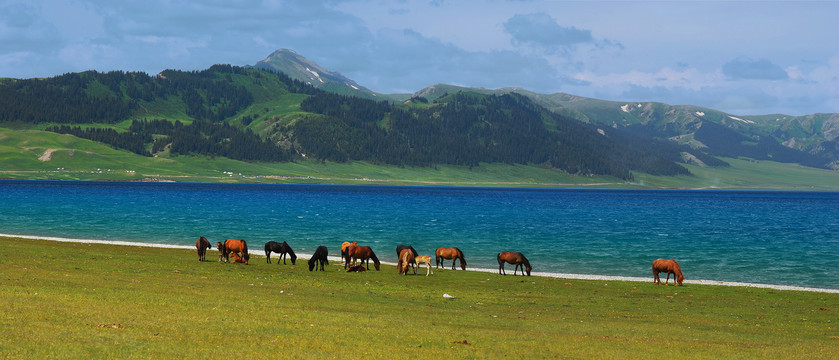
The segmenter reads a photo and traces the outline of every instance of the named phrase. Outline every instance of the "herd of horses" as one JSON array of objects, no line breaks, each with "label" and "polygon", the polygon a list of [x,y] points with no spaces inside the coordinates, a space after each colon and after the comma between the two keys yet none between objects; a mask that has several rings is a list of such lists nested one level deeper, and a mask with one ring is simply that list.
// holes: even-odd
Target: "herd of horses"
[{"label": "herd of horses", "polygon": [[[375,270],[380,270],[380,261],[370,246],[360,246],[355,242],[344,242],[341,246],[341,258],[347,271],[362,271],[369,270],[369,261],[373,261]],[[433,274],[430,255],[420,256],[416,250],[410,245],[398,245],[396,249],[397,259],[397,270],[400,275],[407,275],[411,267],[416,276],[418,264],[425,263],[427,271],[426,276]],[[249,258],[247,243],[243,240],[229,239],[224,242],[217,242],[217,248],[219,252],[219,262],[229,262],[231,254],[234,262],[248,264]],[[515,265],[514,277],[521,268],[521,276],[530,276],[532,268],[528,259],[520,252],[503,251],[497,254],[497,260],[499,267],[498,273],[506,276],[505,264]],[[654,278],[654,284],[661,284],[659,274],[666,273],[667,275],[664,286],[668,285],[670,274],[674,276],[674,285],[681,286],[684,280],[684,276],[678,263],[674,260],[656,259],[652,264],[652,270]],[[282,260],[286,265],[286,258],[291,260],[292,266],[296,264],[297,256],[287,242],[268,241],[264,247],[267,263],[271,263],[271,253],[278,253],[277,264]],[[448,248],[442,247],[435,250],[435,267],[444,268],[444,260],[451,260],[453,271],[459,259],[461,269],[466,270],[467,264],[463,252],[457,248]],[[312,256],[308,261],[309,271],[317,270],[324,271],[324,265],[329,265],[328,258],[328,248],[322,245],[317,248]],[[206,250],[212,248],[210,243],[203,235],[196,242],[199,261],[205,261]]]}]

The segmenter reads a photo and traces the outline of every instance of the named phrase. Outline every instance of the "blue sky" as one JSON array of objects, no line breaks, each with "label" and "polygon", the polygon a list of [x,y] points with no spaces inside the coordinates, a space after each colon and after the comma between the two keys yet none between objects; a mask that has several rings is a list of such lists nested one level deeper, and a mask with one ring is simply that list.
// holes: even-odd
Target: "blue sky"
[{"label": "blue sky", "polygon": [[414,92],[438,83],[490,88],[515,86],[543,93],[561,92],[616,101],[652,101],[703,106],[741,115],[780,113],[795,115],[839,111],[839,43],[836,39],[839,1],[806,2],[720,1],[685,2],[497,0],[493,1],[415,0],[393,1],[363,0],[298,1],[271,1],[81,0],[73,1],[5,0],[0,3],[0,77],[24,78],[45,77],[88,70],[142,71],[152,75],[166,69],[201,70],[215,64],[252,65],[279,48],[289,48],[331,70],[336,71],[379,93]]}]

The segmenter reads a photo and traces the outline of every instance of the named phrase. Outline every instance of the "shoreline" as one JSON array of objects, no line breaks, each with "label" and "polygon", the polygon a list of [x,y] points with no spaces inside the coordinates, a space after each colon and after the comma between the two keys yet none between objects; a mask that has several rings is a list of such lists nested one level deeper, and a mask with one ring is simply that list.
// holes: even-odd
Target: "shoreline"
[{"label": "shoreline", "polygon": [[[0,233],[0,238],[17,238],[33,240],[109,245],[178,249],[188,250],[196,248],[191,245],[178,245],[121,241],[61,238],[62,237],[52,237],[8,234]],[[712,280],[684,280],[685,284],[745,287],[770,289],[788,291],[801,291],[831,293],[839,293],[839,289],[818,288],[787,285],[782,285],[736,282]],[[531,276],[563,279],[609,281],[650,282],[652,278],[603,275],[577,274],[566,273],[532,272]],[[498,269],[478,268],[471,268],[466,271],[497,273]],[[330,261],[342,261],[339,256],[327,256]],[[299,253],[297,257],[309,258],[312,254]],[[381,261],[380,264],[396,265],[396,263]],[[250,255],[265,257],[262,252]],[[418,267],[418,274],[422,268]],[[209,249],[217,252],[217,249]]]}]

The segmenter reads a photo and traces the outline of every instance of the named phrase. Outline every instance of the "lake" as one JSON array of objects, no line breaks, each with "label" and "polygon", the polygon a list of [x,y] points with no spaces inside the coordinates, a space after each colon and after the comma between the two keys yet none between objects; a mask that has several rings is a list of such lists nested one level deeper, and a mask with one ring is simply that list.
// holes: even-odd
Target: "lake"
[{"label": "lake", "polygon": [[[652,278],[650,266],[655,258],[677,258],[688,280],[708,280],[839,289],[839,192],[554,189],[242,184],[29,181],[0,180],[0,232],[4,234],[192,246],[200,235],[214,243],[230,238],[247,240],[252,253],[261,254],[266,241],[287,241],[298,253],[311,254],[318,245],[326,245],[331,255],[338,256],[341,242],[355,241],[372,247],[382,261],[396,262],[395,245],[411,244],[422,254],[432,255],[436,247],[459,247],[465,254],[469,268],[497,269],[496,254],[501,250],[521,251],[529,258],[535,272]],[[192,253],[183,261],[195,261]]]}]

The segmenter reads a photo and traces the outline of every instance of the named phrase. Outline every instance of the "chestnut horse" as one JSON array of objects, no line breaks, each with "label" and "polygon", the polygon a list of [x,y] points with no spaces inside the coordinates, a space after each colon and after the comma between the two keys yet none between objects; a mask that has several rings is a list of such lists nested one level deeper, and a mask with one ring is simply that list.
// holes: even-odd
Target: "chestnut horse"
[{"label": "chestnut horse", "polygon": [[674,260],[656,259],[652,264],[652,270],[654,277],[654,284],[660,284],[659,272],[667,272],[667,277],[665,283],[665,287],[669,280],[670,274],[674,274],[674,285],[675,287],[677,282],[679,287],[682,285],[684,278],[683,274],[678,263]]},{"label": "chestnut horse", "polygon": [[357,245],[357,241],[353,242],[343,242],[341,246],[341,258],[344,263],[346,269],[349,259],[347,256],[347,248],[351,245]]},{"label": "chestnut horse", "polygon": [[418,267],[420,263],[426,263],[427,272],[426,276],[430,276],[428,275],[433,273],[431,262],[431,257],[427,255],[423,256],[418,256],[414,259]]},{"label": "chestnut horse", "polygon": [[414,256],[414,257],[419,256],[417,251],[411,246],[407,245],[399,245],[396,247],[397,259],[399,258],[402,251],[402,250],[406,249],[410,249],[412,252]]},{"label": "chestnut horse", "polygon": [[455,269],[456,260],[460,258],[462,271],[465,270],[467,264],[463,253],[460,249],[456,248],[445,248],[441,247],[436,250],[435,262],[438,267],[443,267],[443,263],[444,259],[448,259],[452,260],[452,270],[456,270]]},{"label": "chestnut horse", "polygon": [[[266,243],[264,248],[267,260],[267,263],[271,264],[270,256],[271,252],[278,253],[284,264],[286,264],[286,254],[290,257],[293,265],[295,266],[297,257],[291,247],[284,241],[280,243],[274,241],[270,241]],[[278,262],[279,265],[279,258]]]},{"label": "chestnut horse", "polygon": [[353,264],[357,258],[358,259],[361,260],[362,265],[366,259],[367,270],[369,270],[369,262],[371,258],[374,262],[374,266],[377,271],[380,270],[380,263],[377,257],[370,247],[364,246],[350,245],[347,249],[347,258],[352,260]]},{"label": "chestnut horse", "polygon": [[412,252],[410,248],[406,248],[401,251],[397,265],[398,270],[400,275],[407,275],[408,271],[412,264],[414,265],[414,274],[416,275],[417,272],[414,253]]},{"label": "chestnut horse", "polygon": [[196,242],[196,245],[198,256],[199,261],[205,261],[205,257],[206,251],[207,249],[211,249],[212,247],[208,240],[204,237],[200,236]]},{"label": "chestnut horse", "polygon": [[528,260],[522,253],[518,252],[501,251],[497,256],[497,260],[499,265],[499,274],[507,275],[504,269],[504,263],[515,264],[514,277],[519,267],[521,267],[524,275],[525,270],[528,276],[530,276],[532,268]]},{"label": "chestnut horse", "polygon": [[319,263],[321,271],[325,271],[324,268],[324,264],[328,265],[329,263],[327,258],[328,254],[327,247],[322,245],[317,247],[313,255],[308,261],[309,271],[317,268],[318,263]]},{"label": "chestnut horse", "polygon": [[249,258],[247,243],[243,240],[229,239],[224,242],[224,255],[225,261],[229,261],[229,256],[231,253],[234,257],[234,263],[241,263],[248,264]]}]

